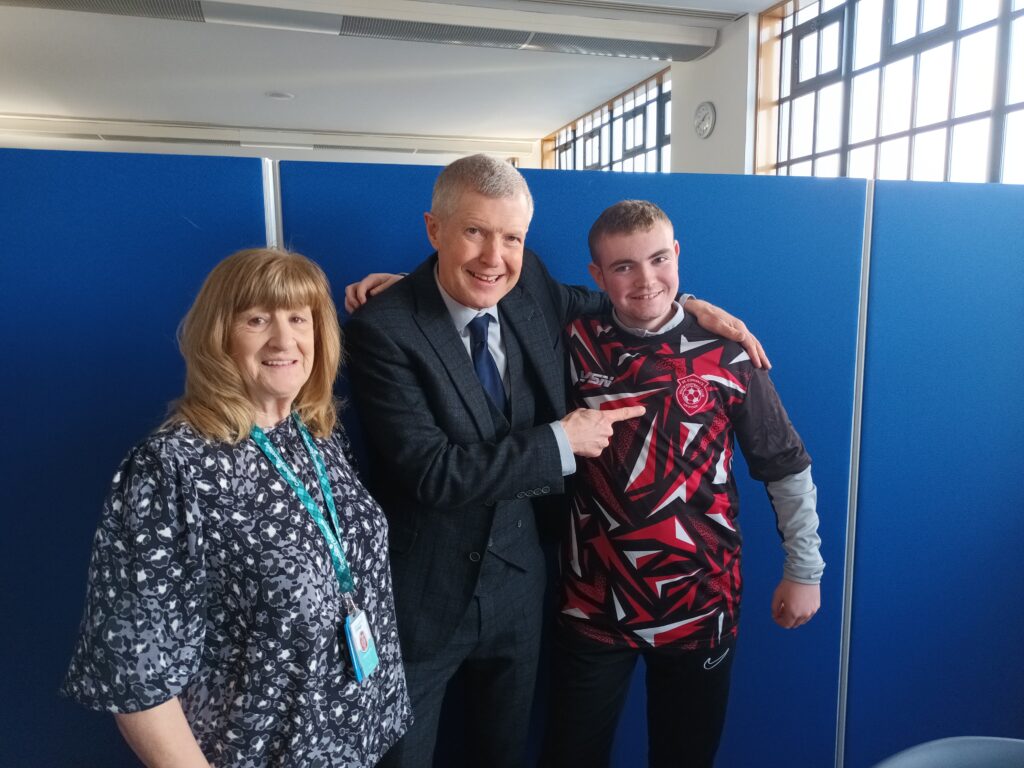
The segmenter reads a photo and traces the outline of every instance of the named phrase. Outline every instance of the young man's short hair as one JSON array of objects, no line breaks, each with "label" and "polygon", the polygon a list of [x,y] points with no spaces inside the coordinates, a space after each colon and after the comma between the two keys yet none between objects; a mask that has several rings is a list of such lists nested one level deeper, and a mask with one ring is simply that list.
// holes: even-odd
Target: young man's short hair
[{"label": "young man's short hair", "polygon": [[662,209],[653,203],[643,200],[623,200],[605,209],[591,227],[588,238],[588,243],[592,261],[597,263],[595,247],[601,238],[608,235],[625,234],[632,234],[636,232],[649,232],[659,221],[671,225],[671,221]]}]

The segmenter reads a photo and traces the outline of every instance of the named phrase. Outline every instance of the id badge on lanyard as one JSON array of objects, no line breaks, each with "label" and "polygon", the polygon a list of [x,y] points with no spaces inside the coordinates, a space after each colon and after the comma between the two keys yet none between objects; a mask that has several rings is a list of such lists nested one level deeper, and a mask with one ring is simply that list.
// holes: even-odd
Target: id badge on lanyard
[{"label": "id badge on lanyard", "polygon": [[294,471],[259,426],[253,425],[250,435],[266,457],[297,495],[324,537],[347,612],[344,623],[344,634],[349,650],[357,682],[362,682],[374,672],[379,662],[374,640],[365,611],[358,608],[353,598],[354,584],[349,566],[335,531],[341,532],[341,528],[323,458],[297,413],[292,416],[314,465],[321,490],[334,526],[333,531],[322,512]]},{"label": "id badge on lanyard", "polygon": [[358,609],[353,601],[344,625],[346,641],[355,673],[357,682],[361,682],[375,671],[378,666],[379,662],[374,640],[365,611]]}]

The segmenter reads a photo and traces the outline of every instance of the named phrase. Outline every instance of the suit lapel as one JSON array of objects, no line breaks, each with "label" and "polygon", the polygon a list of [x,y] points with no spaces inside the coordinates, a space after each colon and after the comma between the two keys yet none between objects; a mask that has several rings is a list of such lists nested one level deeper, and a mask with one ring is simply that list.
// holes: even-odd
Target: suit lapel
[{"label": "suit lapel", "polygon": [[486,397],[465,347],[456,331],[450,315],[439,293],[434,276],[435,256],[406,279],[414,280],[414,290],[417,301],[414,319],[436,354],[438,359],[448,374],[482,436],[488,439],[494,436],[494,425]]},{"label": "suit lapel", "polygon": [[[560,404],[554,402],[560,398],[563,390],[562,373],[562,366],[555,356],[545,319],[538,305],[520,286],[516,286],[498,305],[503,317],[503,328],[506,321],[508,326],[515,334],[524,357],[530,364],[538,377],[550,405],[557,413],[564,409],[564,403]],[[513,388],[525,386],[525,381],[513,382]]]}]

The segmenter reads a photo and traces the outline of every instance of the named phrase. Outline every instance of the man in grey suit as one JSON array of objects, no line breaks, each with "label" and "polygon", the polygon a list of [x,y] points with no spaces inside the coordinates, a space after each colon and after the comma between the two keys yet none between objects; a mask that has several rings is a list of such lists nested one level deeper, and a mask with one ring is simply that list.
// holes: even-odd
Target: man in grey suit
[{"label": "man in grey suit", "polygon": [[[473,765],[522,766],[538,656],[545,569],[534,520],[533,501],[563,491],[565,477],[575,471],[574,455],[597,456],[607,445],[616,421],[640,416],[642,407],[608,412],[580,409],[566,415],[562,329],[573,318],[602,308],[601,294],[556,283],[535,255],[523,247],[534,204],[525,180],[510,164],[479,154],[452,163],[439,175],[425,220],[428,238],[437,251],[404,279],[359,310],[346,326],[352,393],[363,424],[371,461],[370,488],[388,516],[397,619],[416,723],[385,757],[382,766],[432,766],[439,714],[449,680],[461,669],[465,682]],[[745,328],[713,307],[699,302],[686,307],[722,335],[743,336]],[[764,354],[751,336],[752,358]]]}]

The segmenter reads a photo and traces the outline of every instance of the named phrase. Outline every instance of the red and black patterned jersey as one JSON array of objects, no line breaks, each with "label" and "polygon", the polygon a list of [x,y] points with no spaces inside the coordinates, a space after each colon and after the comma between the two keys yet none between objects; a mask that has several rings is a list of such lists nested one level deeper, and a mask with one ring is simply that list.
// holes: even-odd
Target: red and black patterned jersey
[{"label": "red and black patterned jersey", "polygon": [[561,619],[568,627],[599,642],[630,647],[710,648],[736,633],[741,589],[738,499],[731,463],[738,439],[754,479],[771,482],[806,469],[811,462],[766,373],[754,367],[740,345],[706,332],[688,314],[678,326],[662,334],[641,338],[622,330],[608,317],[587,317],[568,326],[572,406],[606,410],[635,405],[647,407],[643,417],[617,424],[610,445],[597,459],[579,459],[569,528],[561,553]]}]

